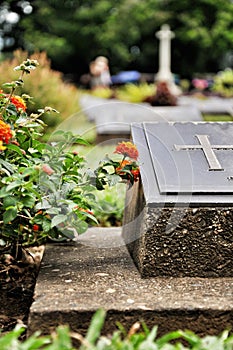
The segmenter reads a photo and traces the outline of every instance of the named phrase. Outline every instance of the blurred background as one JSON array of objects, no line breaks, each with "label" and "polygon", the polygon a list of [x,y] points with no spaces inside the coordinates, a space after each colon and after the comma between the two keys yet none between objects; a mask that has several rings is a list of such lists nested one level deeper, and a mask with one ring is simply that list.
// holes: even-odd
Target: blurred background
[{"label": "blurred background", "polygon": [[89,71],[89,64],[95,57],[102,55],[108,57],[111,74],[115,75],[121,71],[136,71],[147,74],[147,80],[151,80],[151,75],[158,71],[158,56],[159,42],[154,35],[164,23],[168,23],[175,36],[171,43],[171,71],[181,79],[191,79],[195,76],[212,74],[233,66],[233,0],[227,0],[178,0],[116,0],[36,0],[32,1],[16,0],[2,0],[0,7],[0,62],[11,56],[14,50],[20,48],[30,54],[45,51],[51,62],[52,69],[62,72],[65,79],[76,84],[85,84],[85,76]]}]

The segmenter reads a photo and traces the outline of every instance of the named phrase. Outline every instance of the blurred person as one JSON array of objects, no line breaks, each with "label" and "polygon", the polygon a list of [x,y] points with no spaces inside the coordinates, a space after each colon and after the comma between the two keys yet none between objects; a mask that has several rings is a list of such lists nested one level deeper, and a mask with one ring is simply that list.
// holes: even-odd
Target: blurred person
[{"label": "blurred person", "polygon": [[95,60],[91,62],[89,67],[91,76],[91,86],[92,88],[101,87],[108,87],[112,84],[110,72],[107,58],[103,56],[98,56]]}]

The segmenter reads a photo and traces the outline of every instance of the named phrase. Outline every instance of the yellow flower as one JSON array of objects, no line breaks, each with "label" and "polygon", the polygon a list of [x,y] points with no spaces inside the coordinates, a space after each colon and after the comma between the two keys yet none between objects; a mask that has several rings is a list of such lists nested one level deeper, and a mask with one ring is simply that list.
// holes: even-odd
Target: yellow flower
[{"label": "yellow flower", "polygon": [[0,139],[0,151],[4,151],[6,148],[4,145],[3,147],[3,143]]}]

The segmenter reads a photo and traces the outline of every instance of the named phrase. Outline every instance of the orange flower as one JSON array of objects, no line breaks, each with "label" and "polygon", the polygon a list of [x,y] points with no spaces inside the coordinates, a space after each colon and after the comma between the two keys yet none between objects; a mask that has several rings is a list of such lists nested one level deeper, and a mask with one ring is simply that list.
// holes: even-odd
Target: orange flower
[{"label": "orange flower", "polygon": [[120,164],[119,167],[116,168],[116,173],[122,174],[121,173],[123,172],[121,172],[123,168],[127,165],[131,164],[131,161],[127,160],[123,160]]},{"label": "orange flower", "polygon": [[94,214],[91,210],[82,208],[83,207],[79,207],[77,204],[73,209],[75,210],[79,210],[80,211],[85,212],[91,215],[95,215]]},{"label": "orange flower", "polygon": [[2,95],[1,98],[5,98],[3,97],[9,98],[11,103],[14,104],[17,109],[17,110],[21,109],[25,112],[27,107],[25,101],[19,96],[17,95],[11,96],[8,94],[4,94],[3,90],[0,90],[0,94]]},{"label": "orange flower", "polygon": [[1,120],[0,121],[0,141],[4,142],[4,143],[8,144],[10,140],[13,136],[13,134],[9,124],[7,124]]},{"label": "orange flower", "polygon": [[114,152],[115,153],[121,154],[132,159],[137,160],[138,156],[138,151],[135,145],[130,142],[128,142],[122,141],[124,142],[119,143],[116,148]]},{"label": "orange flower", "polygon": [[26,104],[24,100],[19,96],[14,96],[10,97],[10,100],[12,104],[14,104],[17,109],[23,109],[21,110],[26,111]]}]

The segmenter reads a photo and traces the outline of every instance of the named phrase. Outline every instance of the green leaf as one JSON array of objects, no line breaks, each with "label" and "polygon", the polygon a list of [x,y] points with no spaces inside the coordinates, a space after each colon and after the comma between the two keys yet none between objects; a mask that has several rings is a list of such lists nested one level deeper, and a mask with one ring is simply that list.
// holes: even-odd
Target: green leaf
[{"label": "green leaf", "polygon": [[112,175],[106,174],[106,176],[109,186],[114,186],[121,181],[121,177],[118,175],[114,174]]},{"label": "green leaf", "polygon": [[[159,348],[166,344],[172,340],[178,339],[179,338],[183,338],[185,333],[186,332],[179,331],[173,331],[169,333],[166,334],[157,340],[157,344],[159,347]],[[194,340],[192,336],[188,335],[188,332],[187,335],[187,341],[191,342],[193,345],[193,340]],[[197,339],[197,336],[196,337]],[[186,337],[185,338],[186,340]]]},{"label": "green leaf", "polygon": [[88,144],[90,143],[85,140],[79,137],[78,137],[74,139],[74,143],[80,144],[83,145],[90,145]]},{"label": "green leaf", "polygon": [[48,336],[38,337],[39,333],[40,332],[37,332],[31,336],[26,340],[22,343],[20,348],[17,349],[22,350],[26,350],[43,349],[47,349],[43,346],[50,344],[51,344],[51,338]]},{"label": "green leaf", "polygon": [[60,214],[55,216],[54,216],[51,221],[51,228],[55,227],[56,226],[65,221],[66,221],[67,217],[66,215]]},{"label": "green leaf", "polygon": [[34,197],[27,195],[29,196],[26,196],[22,198],[21,197],[21,202],[22,202],[24,206],[31,208],[33,208],[36,200]]},{"label": "green leaf", "polygon": [[42,228],[44,232],[49,232],[51,229],[51,221],[49,219],[45,218],[44,218],[42,222]]},{"label": "green leaf", "polygon": [[2,187],[0,191],[0,198],[3,198],[9,196],[9,194],[6,190],[6,187]]},{"label": "green leaf", "polygon": [[8,173],[13,173],[13,168],[11,164],[4,160],[0,158],[0,165],[1,165],[6,169],[10,172]]},{"label": "green leaf", "polygon": [[[85,339],[89,344],[94,345],[98,338],[99,338],[105,319],[106,315],[106,311],[103,309],[99,309],[94,315],[92,318],[91,323],[90,325],[86,336]],[[84,350],[86,346],[82,346],[81,345],[80,350]]]},{"label": "green leaf", "polygon": [[17,153],[21,156],[22,156],[22,150],[16,145],[12,144],[8,144],[7,147],[8,150],[11,150]]},{"label": "green leaf", "polygon": [[7,224],[12,221],[17,217],[17,208],[15,207],[10,207],[10,208],[6,210],[3,214],[3,218],[4,224]]},{"label": "green leaf", "polygon": [[22,116],[22,115],[16,120],[16,124],[20,124],[24,123],[28,120],[27,116]]},{"label": "green leaf", "polygon": [[8,196],[4,198],[3,203],[3,209],[6,209],[11,206],[16,206],[17,202],[17,199],[13,197]]},{"label": "green leaf", "polygon": [[15,181],[14,181],[11,183],[6,187],[6,191],[10,192],[11,190],[21,186],[22,185],[21,181],[17,180]]},{"label": "green leaf", "polygon": [[11,349],[16,349],[20,347],[20,342],[18,341],[18,337],[25,331],[25,327],[19,326],[17,325],[14,330],[0,337],[0,349],[4,350]]},{"label": "green leaf", "polygon": [[86,231],[88,228],[88,223],[87,225],[86,221],[79,220],[76,224],[75,222],[75,229],[76,229],[78,234],[82,234],[82,233],[86,232]]},{"label": "green leaf", "polygon": [[72,350],[71,338],[69,334],[69,327],[67,326],[58,326],[56,330],[57,334],[54,340],[53,339],[53,343],[54,347],[50,349],[52,350],[61,349],[68,350]]}]

